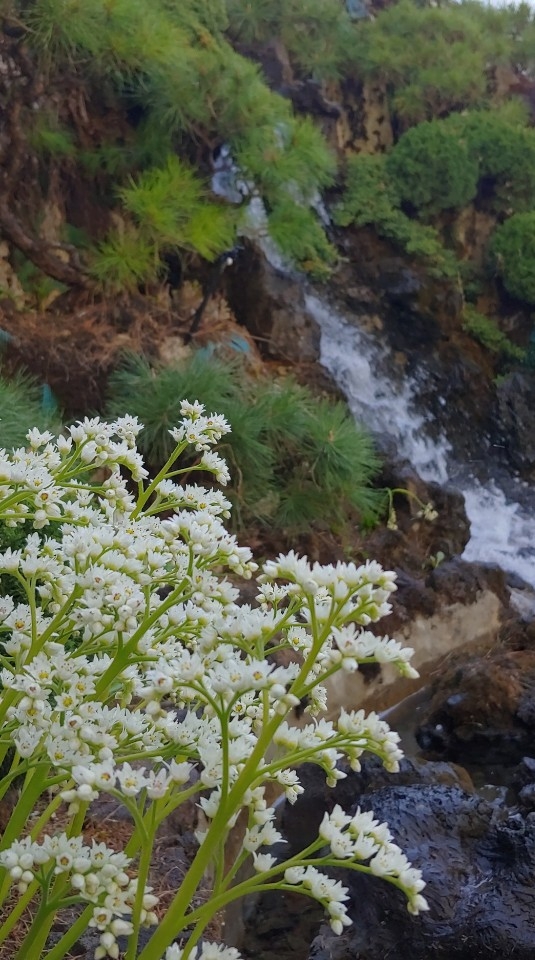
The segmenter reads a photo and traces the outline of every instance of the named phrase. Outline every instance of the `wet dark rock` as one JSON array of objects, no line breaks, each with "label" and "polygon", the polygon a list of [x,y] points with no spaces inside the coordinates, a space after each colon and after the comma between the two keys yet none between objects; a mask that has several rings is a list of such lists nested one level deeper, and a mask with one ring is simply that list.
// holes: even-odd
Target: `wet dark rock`
[{"label": "wet dark rock", "polygon": [[300,280],[278,273],[253,246],[249,246],[239,255],[239,268],[227,270],[225,278],[228,302],[238,321],[244,325],[258,342],[260,348],[267,356],[288,362],[307,363],[318,360],[320,355],[320,330],[305,308],[303,284]]},{"label": "wet dark rock", "polygon": [[[463,495],[455,490],[422,480],[408,462],[388,458],[385,463],[378,484],[391,489],[403,491],[394,495],[393,505],[395,509],[397,529],[379,528],[368,537],[368,548],[371,555],[388,567],[403,570],[408,577],[419,578],[425,577],[437,559],[446,560],[461,555],[470,537],[470,525],[466,512]],[[423,505],[431,503],[436,513],[435,519],[427,520],[421,514]],[[463,575],[457,572],[456,576],[463,579]]]},{"label": "wet dark rock", "polygon": [[418,728],[416,736],[421,747],[433,756],[439,756],[464,763],[515,765],[525,756],[535,756],[535,652],[531,650],[498,651],[484,657],[474,657],[450,667],[433,686],[430,704]]},{"label": "wet dark rock", "polygon": [[524,757],[514,772],[512,784],[513,788],[517,791],[518,801],[521,808],[525,811],[535,811],[535,758],[531,757]]},{"label": "wet dark rock", "polygon": [[531,811],[535,811],[535,783],[531,783],[523,787],[519,794],[519,801],[524,810]]},{"label": "wet dark rock", "polygon": [[398,774],[394,775],[386,771],[381,761],[376,756],[365,756],[360,772],[353,771],[346,765],[341,766],[347,777],[337,782],[335,789],[326,786],[325,775],[320,768],[312,764],[302,764],[299,773],[304,790],[295,805],[284,803],[281,809],[280,818],[281,829],[287,840],[285,847],[285,856],[298,851],[314,840],[325,811],[331,811],[337,803],[348,811],[360,803],[363,796],[392,787],[439,784],[461,788],[468,792],[474,788],[467,771],[454,764],[440,761],[431,762],[416,758],[403,757]]},{"label": "wet dark rock", "polygon": [[490,564],[476,563],[470,563],[457,558],[447,563],[442,563],[429,573],[425,583],[452,604],[456,602],[466,604],[473,602],[482,590],[489,589],[499,597],[504,606],[508,605],[509,593],[506,582],[506,574],[499,567]]},{"label": "wet dark rock", "polygon": [[[293,806],[284,801],[279,808],[280,828],[288,841],[273,853],[285,858],[299,851],[316,838],[319,825],[325,812],[338,803],[346,809],[351,809],[365,796],[382,789],[387,784],[431,784],[433,780],[470,789],[471,781],[465,771],[450,764],[442,763],[428,763],[406,759],[402,761],[399,775],[388,774],[376,757],[366,757],[359,774],[346,768],[347,778],[338,782],[334,789],[325,786],[325,776],[318,767],[307,763],[300,768],[300,776],[305,792]],[[237,941],[243,956],[263,960],[305,960],[311,943],[320,928],[324,915],[320,905],[298,894],[278,892],[247,899],[243,904],[242,919],[242,933]]]},{"label": "wet dark rock", "polygon": [[535,422],[533,416],[533,411],[535,404],[535,375],[531,372],[515,372],[504,378],[497,386],[498,430],[510,461],[526,480],[535,477]]},{"label": "wet dark rock", "polygon": [[339,870],[336,875],[350,890],[349,913],[355,923],[339,938],[324,925],[308,950],[311,931],[321,923],[321,910],[310,901],[280,893],[248,902],[245,914],[245,935],[241,947],[244,955],[260,960],[352,960],[496,960],[504,958],[535,960],[535,943],[532,919],[535,906],[535,817],[510,811],[500,802],[489,803],[473,792],[466,772],[449,764],[404,760],[398,775],[387,774],[376,758],[366,758],[361,773],[350,773],[332,789],[325,786],[323,774],[310,764],[300,768],[305,792],[293,807],[283,802],[280,815],[281,827],[288,840],[283,851],[285,857],[301,849],[314,838],[323,815],[337,803],[350,812],[359,808],[373,811],[377,818],[388,822],[394,838],[413,863],[423,871],[430,911],[415,918],[407,913],[405,897],[387,882],[351,871]]},{"label": "wet dark rock", "polygon": [[340,876],[349,887],[351,898],[350,914],[355,924],[339,939],[326,928],[314,942],[309,957],[314,960],[383,960],[396,957],[414,960],[495,960],[502,957],[531,960],[535,957],[535,937],[533,931],[533,912],[535,908],[535,816],[508,815],[506,811],[454,786],[415,785],[385,789],[360,799],[361,808],[372,809],[379,819],[388,821],[394,837],[413,863],[422,869],[427,885],[425,892],[430,908],[428,913],[413,918],[407,913],[403,896],[388,884],[353,872],[340,871]]},{"label": "wet dark rock", "polygon": [[535,782],[535,757],[523,757],[522,760],[518,766],[515,777],[517,785],[526,785]]}]

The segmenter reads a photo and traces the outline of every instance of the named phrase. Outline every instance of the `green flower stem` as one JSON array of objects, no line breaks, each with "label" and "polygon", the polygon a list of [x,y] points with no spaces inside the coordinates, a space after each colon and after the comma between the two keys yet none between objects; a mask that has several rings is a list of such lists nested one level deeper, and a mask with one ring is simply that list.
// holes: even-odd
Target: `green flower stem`
[{"label": "green flower stem", "polygon": [[[190,918],[186,916],[188,908],[203,876],[218,847],[221,833],[243,798],[243,794],[256,779],[258,766],[276,730],[285,717],[276,714],[265,726],[250,757],[230,793],[226,803],[222,803],[213,821],[200,849],[167,913],[152,938],[150,944],[141,953],[139,960],[151,960],[156,955],[161,955],[170,944],[177,931],[187,924]],[[327,624],[317,638],[312,650],[294,686],[310,672],[321,645],[329,634],[334,618],[334,610]],[[318,633],[312,603],[311,606],[311,619],[314,633]],[[183,924],[179,918],[184,918]]]},{"label": "green flower stem", "polygon": [[131,515],[133,520],[137,518],[141,512],[160,482],[165,479],[174,463],[187,447],[187,441],[181,441],[175,448],[166,462],[157,475],[143,492],[138,492],[137,502],[136,506]]},{"label": "green flower stem", "polygon": [[245,792],[256,778],[258,767],[264,754],[284,716],[276,714],[264,728],[249,759],[246,763],[238,779],[228,794],[227,802],[221,804],[214,818],[201,846],[164,918],[148,944],[141,953],[138,960],[152,960],[163,955],[164,951],[172,942],[178,931],[188,924],[187,912],[200,883],[219,846],[221,833],[225,831],[229,820],[241,804]]},{"label": "green flower stem", "polygon": [[299,674],[296,678],[290,689],[290,693],[297,697],[301,698],[303,689],[305,688],[308,675],[316,662],[318,654],[329,635],[335,620],[335,615],[334,602],[331,603],[331,610],[329,618],[322,631],[318,633],[318,626],[314,606],[313,597],[307,595],[310,617],[311,628],[314,639],[310,650],[303,664]]},{"label": "green flower stem", "polygon": [[159,826],[171,813],[185,802],[185,801],[199,792],[199,784],[195,783],[189,788],[181,792],[172,799],[172,801],[167,801],[164,807],[158,810],[156,825]]},{"label": "green flower stem", "polygon": [[[61,901],[62,894],[68,883],[68,875],[60,875],[55,878],[54,887],[49,896],[47,896],[47,888],[43,888],[42,899],[29,931],[14,960],[27,960],[31,957],[36,959],[40,957],[44,948]],[[69,837],[78,836],[81,832],[89,803],[83,803],[75,815],[67,832]],[[49,882],[53,875],[52,870],[49,875]]]},{"label": "green flower stem", "polygon": [[13,960],[29,960],[30,957],[36,960],[41,957],[42,950],[45,944],[54,918],[54,913],[50,914],[50,907],[48,901],[47,893],[50,882],[53,876],[53,871],[50,870],[45,882],[41,884],[42,894],[40,905],[33,919],[30,929]]},{"label": "green flower stem", "polygon": [[37,801],[47,786],[47,775],[50,767],[49,762],[36,765],[25,783],[19,800],[6,827],[0,845],[0,849],[6,849],[13,842],[24,835],[24,829]]},{"label": "green flower stem", "polygon": [[133,905],[131,919],[134,929],[129,939],[125,960],[136,960],[144,897],[149,875],[156,831],[156,804],[153,804],[150,811],[151,817],[151,827],[148,831],[148,835],[141,844],[141,853],[137,870],[137,887],[135,900]]},{"label": "green flower stem", "polygon": [[[242,898],[248,894],[266,890],[279,889],[282,881],[275,878],[290,867],[310,864],[317,865],[323,861],[315,859],[307,859],[324,845],[324,840],[318,839],[303,850],[286,861],[280,862],[269,869],[253,876],[228,889],[228,873],[225,879],[225,887],[219,892],[215,891],[207,902],[186,916],[184,926],[199,923],[204,927],[214,915],[234,900]],[[234,864],[231,872],[235,873]],[[341,862],[336,862],[339,867]],[[296,887],[291,887],[294,891]]]},{"label": "green flower stem", "polygon": [[58,808],[63,802],[60,795],[58,793],[50,802],[36,822],[30,834],[33,841],[37,840],[44,826],[47,824]]},{"label": "green flower stem", "polygon": [[0,781],[0,801],[1,801],[15,780],[25,774],[28,768],[27,764],[21,764],[19,755],[15,754],[9,773],[4,776]]},{"label": "green flower stem", "polygon": [[[77,585],[73,589],[70,596],[61,609],[52,619],[43,633],[32,642],[32,646],[25,661],[25,666],[29,665],[50,638],[61,629],[63,635],[67,634],[73,625],[65,618],[68,612],[83,593],[83,588]],[[0,710],[0,721],[5,712],[5,710]]]},{"label": "green flower stem", "polygon": [[[6,715],[9,709],[14,703],[16,699],[20,696],[19,691],[12,689],[2,691],[2,697],[0,703],[0,727],[4,728]],[[0,749],[0,763],[2,762],[5,756],[12,745],[13,744],[7,743],[1,751]]]},{"label": "green flower stem", "polygon": [[114,657],[111,664],[101,677],[95,688],[95,696],[102,700],[106,690],[114,679],[131,660],[131,656],[135,650],[138,643],[153,625],[170,607],[174,605],[189,582],[184,578],[178,586],[169,595],[140,625],[124,646],[119,654]]},{"label": "green flower stem", "polygon": [[[17,902],[12,909],[4,923],[0,927],[0,944],[4,942],[34,897],[39,887],[39,883],[36,879],[29,886],[25,893],[19,897]],[[6,879],[10,887],[12,882],[9,876]]]}]

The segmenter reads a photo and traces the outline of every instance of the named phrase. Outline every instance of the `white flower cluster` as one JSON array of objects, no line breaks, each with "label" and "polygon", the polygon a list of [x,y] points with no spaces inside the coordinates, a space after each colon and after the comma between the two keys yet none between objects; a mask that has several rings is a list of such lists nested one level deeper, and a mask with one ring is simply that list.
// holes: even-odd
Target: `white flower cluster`
[{"label": "white flower cluster", "polygon": [[[394,843],[387,825],[375,820],[372,813],[358,811],[352,815],[346,814],[340,806],[336,805],[331,813],[326,813],[320,826],[319,834],[329,845],[335,860],[369,861],[369,871],[375,875],[393,882],[404,891],[408,899],[408,911],[414,914],[427,910],[428,906],[421,893],[425,885],[420,870],[413,868],[398,846]],[[333,926],[336,932],[342,932]]]},{"label": "white flower cluster", "polygon": [[[71,428],[65,439],[30,430],[28,449],[0,453],[0,518],[13,525],[31,522],[35,530],[21,547],[0,552],[0,572],[16,580],[24,599],[0,598],[1,690],[2,757],[11,745],[17,751],[12,773],[31,779],[39,769],[43,795],[53,785],[74,817],[105,791],[134,810],[137,804],[142,822],[156,824],[197,790],[207,827],[196,838],[218,850],[244,807],[249,814],[243,845],[258,875],[275,870],[273,856],[264,849],[281,840],[265,798],[265,783],[273,781],[293,803],[302,791],[295,765],[308,760],[321,765],[331,785],[341,778],[340,761],[346,757],[355,770],[365,749],[375,752],[393,772],[401,756],[397,737],[378,716],[343,712],[336,723],[314,719],[300,731],[285,722],[289,711],[303,700],[313,717],[325,707],[324,679],[339,669],[353,670],[370,661],[393,663],[406,676],[416,675],[408,663],[412,652],[389,638],[376,637],[366,628],[389,612],[395,576],[374,563],[319,566],[291,553],[266,563],[258,580],[258,606],[243,604],[227,574],[251,577],[257,568],[250,555],[223,526],[231,505],[219,491],[176,483],[176,461],[189,443],[200,454],[195,468],[227,481],[226,465],[209,449],[229,428],[222,417],[206,414],[200,404],[183,402],[181,424],[170,432],[178,445],[163,470],[151,481],[135,445],[140,423],[128,416],[109,424],[89,418]],[[102,933],[98,956],[116,956],[115,934],[122,922],[104,897],[104,887],[93,888],[94,868],[76,868],[70,880],[82,900],[92,897],[100,912],[92,919]],[[0,862],[20,887],[43,876],[38,857],[53,857],[51,840],[40,845],[18,840],[0,853]],[[309,866],[305,875],[308,892],[325,903],[336,929],[344,922],[340,899],[327,896],[326,878]],[[191,911],[191,895],[182,904],[178,890],[171,921],[160,924],[156,935],[161,955],[173,938],[168,931]],[[410,906],[420,906],[408,868],[402,871]],[[125,903],[129,904],[134,881],[120,884],[110,875]],[[236,960],[225,954],[209,957],[204,944],[196,960]],[[272,653],[288,650],[292,655],[287,665],[278,665]],[[72,862],[90,862],[92,854],[72,852]],[[106,871],[119,862],[108,857]],[[149,903],[143,921],[152,917]]]},{"label": "white flower cluster", "polygon": [[[241,956],[237,949],[233,947],[228,947],[222,944],[214,943],[205,941],[200,945],[195,947],[189,954],[190,960],[241,960]],[[166,950],[164,960],[182,960],[184,950],[177,945],[173,945]]]},{"label": "white flower cluster", "polygon": [[[132,862],[129,858],[108,848],[105,844],[93,841],[91,846],[84,845],[80,837],[68,838],[66,833],[51,837],[47,835],[41,843],[33,842],[28,838],[13,843],[8,850],[0,852],[0,864],[7,870],[22,894],[35,879],[44,878],[51,867],[54,876],[67,875],[71,890],[81,901],[95,905],[89,924],[101,932],[100,943],[95,952],[95,960],[108,956],[114,958],[119,958],[118,936],[130,934],[133,930],[132,923],[124,918],[130,916],[137,891],[137,881],[130,878],[126,870]],[[154,925],[158,921],[153,909],[159,899],[150,893],[150,888],[146,888],[143,897],[141,921],[146,926]]]},{"label": "white flower cluster", "polygon": [[349,899],[347,889],[340,881],[335,881],[312,865],[291,867],[285,870],[284,877],[287,884],[301,887],[310,896],[322,903],[325,907],[329,916],[331,927],[335,933],[339,934],[343,933],[343,927],[351,924],[344,902]]},{"label": "white flower cluster", "polygon": [[324,720],[317,721],[302,728],[290,726],[285,720],[279,727],[273,738],[274,743],[294,755],[313,753],[317,763],[323,767],[328,775],[328,784],[330,779],[336,780],[346,776],[336,768],[338,763],[344,755],[349,759],[351,768],[356,771],[360,770],[359,759],[365,751],[371,751],[380,756],[386,769],[393,774],[399,770],[399,761],[403,755],[399,747],[399,735],[374,713],[366,715],[363,710],[347,712],[342,708],[340,716],[336,722]]}]

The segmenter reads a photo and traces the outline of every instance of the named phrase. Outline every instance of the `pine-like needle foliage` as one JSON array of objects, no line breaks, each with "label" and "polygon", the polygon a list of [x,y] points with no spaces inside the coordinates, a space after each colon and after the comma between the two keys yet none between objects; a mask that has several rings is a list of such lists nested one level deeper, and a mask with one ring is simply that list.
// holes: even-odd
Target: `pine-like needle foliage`
[{"label": "pine-like needle foliage", "polygon": [[29,375],[24,373],[18,373],[8,379],[0,375],[0,447],[7,449],[24,446],[26,434],[33,426],[41,430],[50,429],[56,432],[61,431],[61,419],[57,410],[47,403],[44,389]]},{"label": "pine-like needle foliage", "polygon": [[355,71],[365,79],[387,83],[393,107],[400,118],[411,124],[443,115],[451,111],[486,105],[491,98],[489,80],[492,69],[509,57],[517,61],[521,46],[515,37],[517,20],[512,8],[497,8],[468,0],[458,3],[446,3],[439,6],[424,5],[407,0],[401,0],[381,12],[378,17],[361,25],[352,48],[352,61]]},{"label": "pine-like needle foliage", "polygon": [[[160,256],[170,250],[191,251],[209,260],[234,244],[238,219],[235,209],[211,200],[205,181],[198,176],[200,168],[206,178],[212,148],[227,142],[246,179],[253,183],[270,208],[286,197],[289,188],[295,190],[310,219],[316,217],[308,205],[317,191],[334,179],[335,161],[319,129],[306,118],[294,117],[290,101],[271,92],[259,67],[234,50],[226,34],[228,20],[224,0],[112,0],[13,0],[16,16],[28,29],[27,38],[50,84],[64,90],[72,75],[116,108],[133,111],[130,132],[121,131],[117,144],[94,145],[98,158],[92,163],[86,143],[69,142],[69,129],[65,129],[62,140],[44,132],[39,117],[28,116],[36,148],[50,152],[68,148],[85,172],[98,169],[104,196],[122,200],[121,214],[138,230],[119,237],[116,228],[98,247],[90,270],[106,285],[116,290],[152,280],[155,267],[146,243]],[[124,251],[126,264],[111,285],[112,261]],[[329,244],[317,242],[317,257],[329,252]],[[331,21],[336,7],[341,16],[338,0],[329,0]],[[184,157],[197,157],[199,169],[189,166]],[[321,48],[321,32],[316,24],[316,45]],[[318,0],[306,0],[319,8]],[[316,233],[323,229],[315,222]]]},{"label": "pine-like needle foliage", "polygon": [[117,415],[127,410],[140,418],[146,427],[140,439],[140,446],[154,470],[161,465],[171,451],[173,443],[168,431],[179,419],[181,398],[198,398],[208,410],[223,413],[232,426],[232,433],[222,441],[218,451],[227,459],[232,479],[228,493],[234,504],[233,521],[239,527],[258,522],[289,532],[305,530],[313,525],[340,530],[351,518],[368,522],[378,515],[383,497],[370,486],[380,464],[369,435],[355,425],[345,405],[317,398],[307,389],[286,378],[276,382],[251,377],[241,365],[206,356],[200,352],[178,367],[153,368],[145,359],[131,358],[111,379],[110,415]]}]

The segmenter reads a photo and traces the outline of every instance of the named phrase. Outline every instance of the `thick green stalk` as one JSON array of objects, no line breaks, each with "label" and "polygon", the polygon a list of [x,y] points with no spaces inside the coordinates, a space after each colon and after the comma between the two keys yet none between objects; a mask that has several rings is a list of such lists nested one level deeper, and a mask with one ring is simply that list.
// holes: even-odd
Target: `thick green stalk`
[{"label": "thick green stalk", "polygon": [[260,762],[277,728],[283,720],[283,716],[275,715],[265,728],[238,779],[230,791],[226,803],[220,805],[201,846],[164,918],[148,944],[141,953],[138,960],[152,960],[163,955],[164,951],[172,942],[177,931],[187,924],[181,920],[187,918],[187,913],[198,887],[219,847],[221,834],[226,831],[228,822],[241,803],[245,792],[254,780]]},{"label": "thick green stalk", "polygon": [[50,909],[48,904],[47,893],[48,885],[52,876],[52,871],[48,878],[46,889],[42,889],[42,899],[29,931],[13,960],[39,960],[49,932],[51,921],[49,917]]},{"label": "thick green stalk", "polygon": [[[0,944],[4,942],[9,935],[32,900],[39,888],[39,881],[35,881],[29,885],[26,892],[20,897],[15,905],[10,911],[9,915],[0,927]],[[11,884],[11,878],[8,877],[9,884]]]},{"label": "thick green stalk", "polygon": [[143,900],[149,876],[156,830],[156,805],[153,805],[151,811],[151,827],[148,831],[148,835],[142,843],[137,873],[138,882],[135,900],[133,906],[131,919],[133,924],[134,930],[129,939],[125,960],[136,960],[137,951],[141,921],[141,914],[143,907]]},{"label": "thick green stalk", "polygon": [[46,788],[49,763],[47,762],[35,767],[28,782],[24,784],[20,798],[13,812],[4,832],[1,843],[1,848],[6,849],[13,842],[23,836],[25,827],[38,799]]},{"label": "thick green stalk", "polygon": [[[63,892],[69,883],[69,874],[59,874],[55,878],[51,892],[43,890],[43,899],[28,935],[21,948],[21,955],[20,960],[27,960],[31,957],[38,960],[41,956],[61,902]],[[82,803],[74,816],[67,833],[69,838],[79,836],[83,828],[85,817],[89,803]],[[30,945],[32,953],[27,952]],[[19,960],[18,954],[16,960]]]},{"label": "thick green stalk", "polygon": [[187,442],[185,440],[175,448],[170,456],[155,478],[151,482],[147,488],[143,492],[138,494],[137,504],[131,516],[133,520],[137,518],[141,512],[160,482],[167,477],[169,471],[173,464],[187,447]]}]

